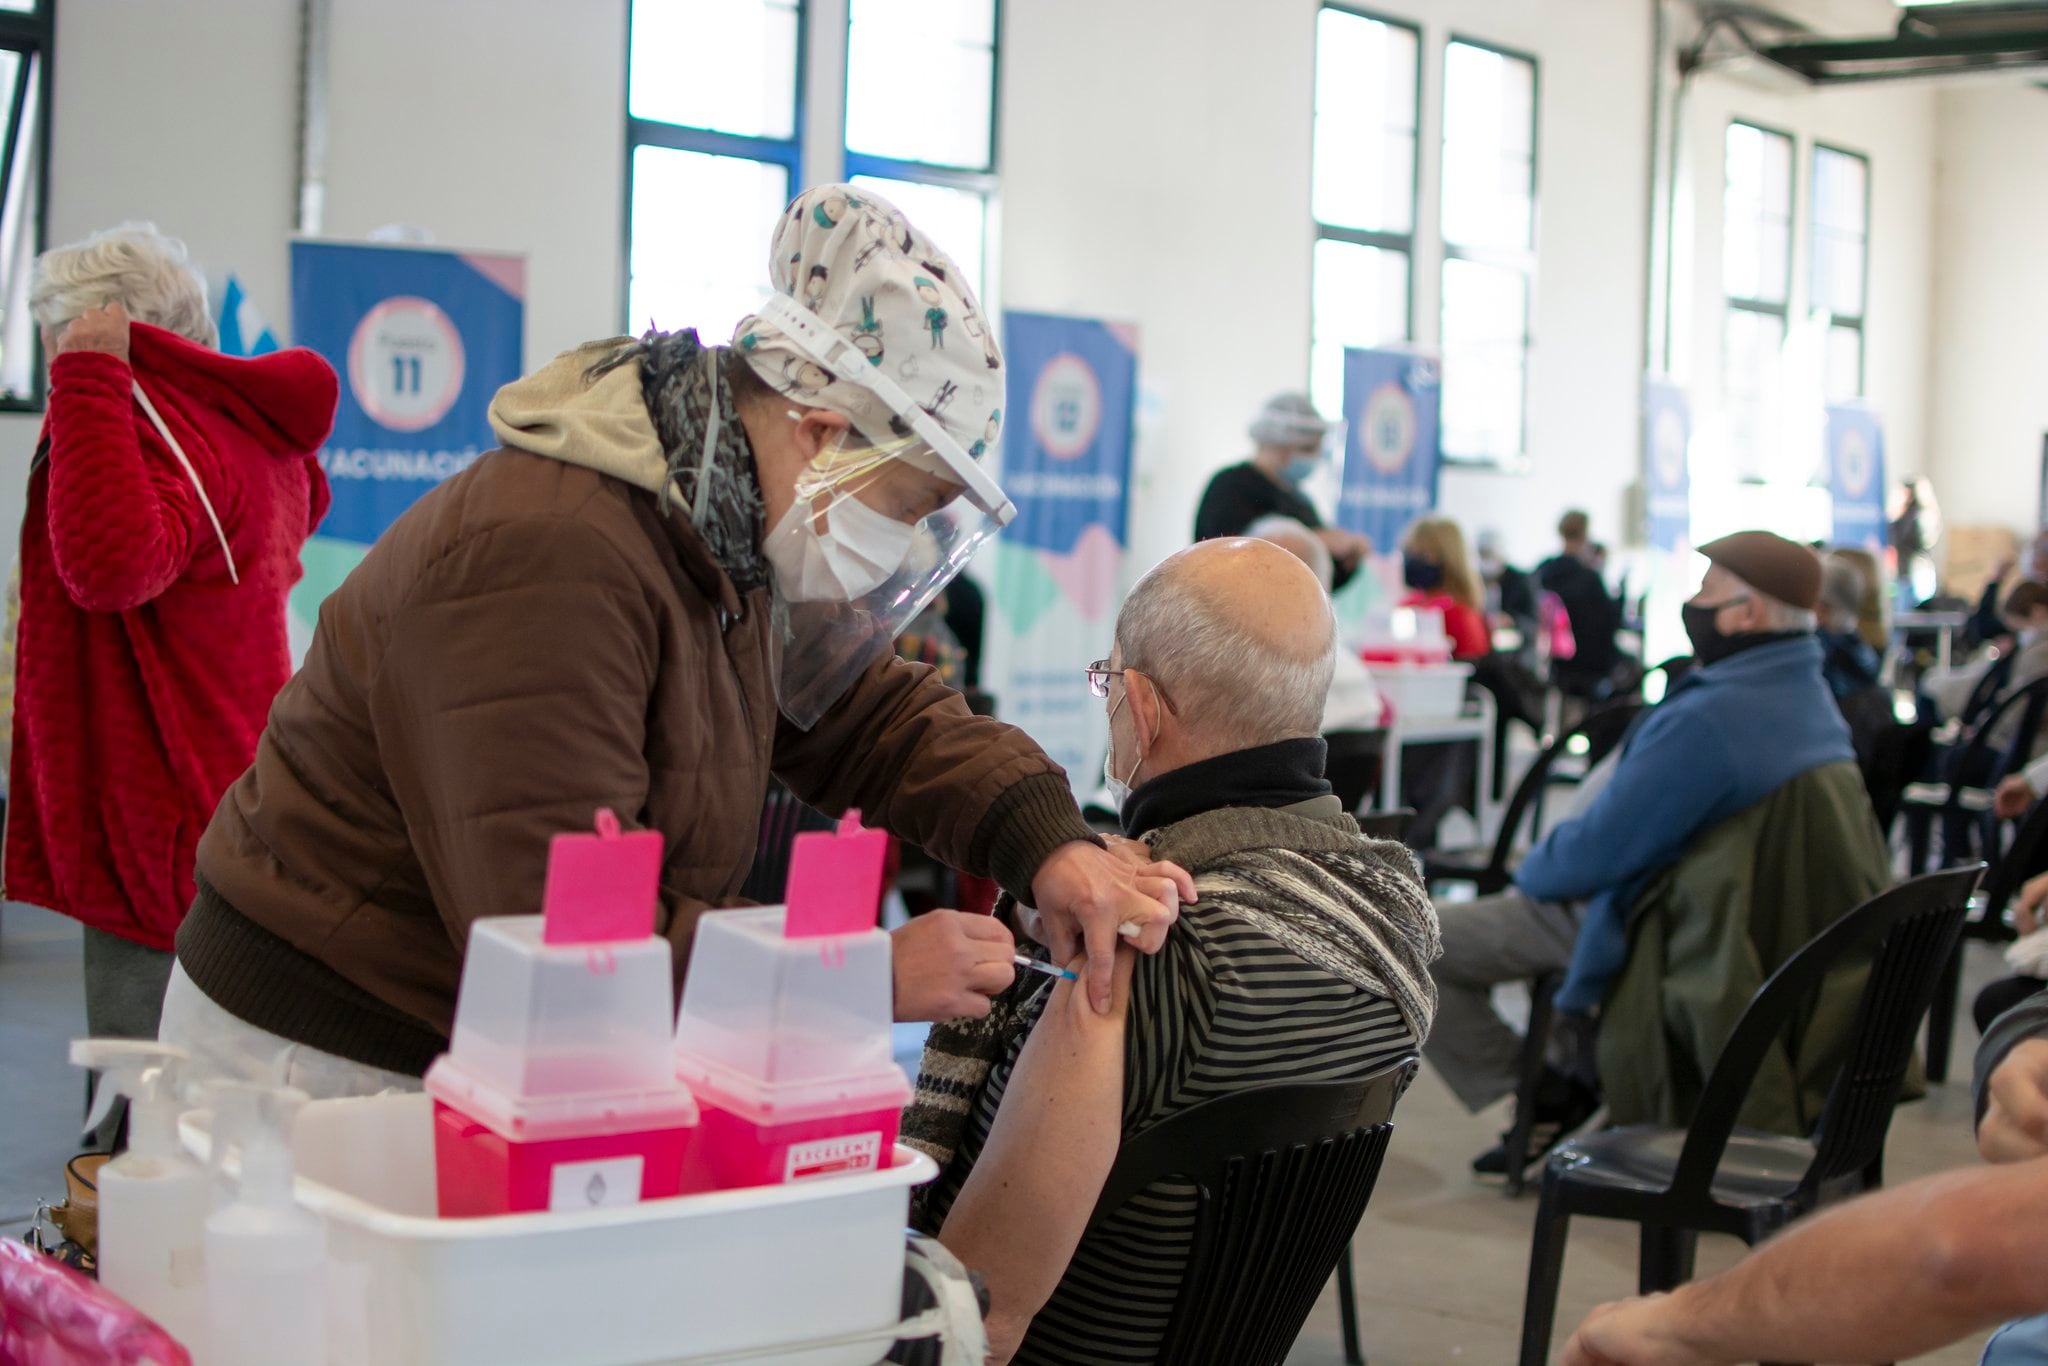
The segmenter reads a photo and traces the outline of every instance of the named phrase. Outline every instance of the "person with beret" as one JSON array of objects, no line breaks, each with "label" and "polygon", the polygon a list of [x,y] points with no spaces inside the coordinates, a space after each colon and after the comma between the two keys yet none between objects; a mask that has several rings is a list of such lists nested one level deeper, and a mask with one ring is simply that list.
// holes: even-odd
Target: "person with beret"
[{"label": "person with beret", "polygon": [[[1557,971],[1566,974],[1555,1003],[1571,1019],[1591,1016],[1626,961],[1626,920],[1635,895],[1659,872],[1679,859],[1697,836],[1814,768],[1855,758],[1850,734],[1824,678],[1815,614],[1823,568],[1814,551],[1772,533],[1747,530],[1703,546],[1709,566],[1699,590],[1682,611],[1698,663],[1631,732],[1581,789],[1574,815],[1555,826],[1518,866],[1513,887],[1501,895],[1439,907],[1445,953],[1434,966],[1441,1004],[1425,1053],[1460,1099],[1475,1112],[1514,1090],[1522,1040],[1490,1005],[1493,985]],[[1594,1118],[1600,1101],[1588,1079],[1547,1068],[1537,1099],[1533,1160]],[[1480,1179],[1505,1178],[1505,1149],[1496,1146],[1473,1163]]]}]

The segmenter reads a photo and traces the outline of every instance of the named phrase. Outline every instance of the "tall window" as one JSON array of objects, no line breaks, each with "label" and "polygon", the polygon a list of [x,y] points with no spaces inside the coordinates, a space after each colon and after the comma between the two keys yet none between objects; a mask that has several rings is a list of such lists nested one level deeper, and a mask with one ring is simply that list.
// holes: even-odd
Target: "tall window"
[{"label": "tall window", "polygon": [[1442,270],[1442,444],[1448,458],[1487,463],[1512,463],[1524,454],[1528,353],[1535,254],[1537,69],[1533,59],[1456,39],[1446,45],[1441,213],[1446,252]]},{"label": "tall window", "polygon": [[1724,340],[1724,404],[1729,422],[1731,452],[1740,471],[1766,473],[1776,452],[1777,420],[1781,405],[1780,363],[1787,332],[1792,256],[1793,140],[1789,135],[1734,121],[1726,133],[1723,272],[1726,309]]},{"label": "tall window", "polygon": [[767,247],[776,218],[799,184],[803,0],[632,0],[628,81],[629,199],[628,328],[697,326],[708,340],[720,340],[768,294]]},{"label": "tall window", "polygon": [[1824,378],[1827,399],[1838,402],[1863,395],[1864,322],[1867,303],[1870,168],[1867,156],[1816,144],[1813,155],[1811,292],[1813,308],[1828,315],[1825,337]]},{"label": "tall window", "polygon": [[845,156],[848,180],[874,187],[954,257],[982,294],[986,293],[987,205],[993,188],[999,0],[851,0],[848,12]]},{"label": "tall window", "polygon": [[1315,230],[1312,296],[1311,397],[1327,416],[1342,408],[1343,348],[1401,341],[1411,336],[1413,235],[1415,218],[1420,35],[1417,29],[1330,3],[1319,10],[1311,199]]},{"label": "tall window", "polygon": [[44,246],[49,126],[49,69],[52,29],[49,0],[0,0],[0,118],[5,118],[0,130],[0,411],[39,407],[43,390],[35,327],[27,306],[33,261]]}]

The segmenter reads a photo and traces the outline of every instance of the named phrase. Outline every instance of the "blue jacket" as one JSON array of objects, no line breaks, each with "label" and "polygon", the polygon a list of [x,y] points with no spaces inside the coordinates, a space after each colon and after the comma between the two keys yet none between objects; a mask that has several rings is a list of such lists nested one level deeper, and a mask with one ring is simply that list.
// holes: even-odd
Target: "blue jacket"
[{"label": "blue jacket", "polygon": [[1690,673],[1630,731],[1609,783],[1580,815],[1557,826],[1524,858],[1515,876],[1518,889],[1536,900],[1588,902],[1565,982],[1556,999],[1560,1008],[1585,1012],[1600,1005],[1610,982],[1625,963],[1627,912],[1643,884],[1682,855],[1697,835],[1766,797],[1794,777],[1827,763],[1855,760],[1850,733],[1821,674],[1822,644],[1812,635],[1755,646]]}]

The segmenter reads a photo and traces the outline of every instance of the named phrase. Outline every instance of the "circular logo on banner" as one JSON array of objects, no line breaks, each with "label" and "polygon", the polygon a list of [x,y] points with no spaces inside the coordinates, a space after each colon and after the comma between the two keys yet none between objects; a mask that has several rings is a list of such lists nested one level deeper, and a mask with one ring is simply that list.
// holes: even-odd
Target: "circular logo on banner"
[{"label": "circular logo on banner", "polygon": [[353,395],[367,416],[388,429],[404,432],[420,431],[436,425],[449,413],[461,391],[465,370],[465,356],[460,334],[445,313],[431,301],[415,296],[395,296],[381,301],[364,316],[352,336],[348,350],[348,374]]},{"label": "circular logo on banner", "polygon": [[1077,459],[1093,445],[1102,419],[1102,389],[1093,368],[1078,355],[1063,353],[1054,357],[1043,369],[1034,388],[1030,408],[1030,423],[1035,437],[1051,457],[1061,460]]},{"label": "circular logo on banner", "polygon": [[1667,489],[1676,489],[1686,476],[1686,435],[1684,422],[1677,412],[1666,409],[1658,413],[1653,426],[1652,441],[1653,468],[1658,486]]},{"label": "circular logo on banner", "polygon": [[1361,418],[1360,442],[1363,452],[1372,466],[1384,474],[1395,474],[1407,464],[1415,449],[1417,421],[1413,398],[1401,384],[1389,380],[1372,391],[1367,397]]},{"label": "circular logo on banner", "polygon": [[1873,461],[1869,444],[1861,430],[1851,427],[1844,431],[1838,444],[1837,455],[1837,475],[1843,493],[1852,497],[1861,496],[1869,490],[1873,474]]}]

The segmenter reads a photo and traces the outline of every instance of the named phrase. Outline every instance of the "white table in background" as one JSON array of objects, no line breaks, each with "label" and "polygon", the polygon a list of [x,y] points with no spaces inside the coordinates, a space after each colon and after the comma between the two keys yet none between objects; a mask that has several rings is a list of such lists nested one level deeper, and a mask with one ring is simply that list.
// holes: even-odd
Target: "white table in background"
[{"label": "white table in background", "polygon": [[1901,633],[1913,630],[1934,630],[1937,634],[1937,666],[1945,671],[1951,668],[1953,640],[1955,633],[1963,628],[1969,620],[1968,614],[1954,611],[1916,611],[1896,613],[1892,620],[1894,630]]},{"label": "white table in background", "polygon": [[1478,756],[1475,821],[1479,828],[1482,844],[1493,839],[1500,819],[1499,805],[1492,800],[1492,773],[1498,758],[1494,752],[1495,705],[1491,695],[1480,690],[1457,715],[1407,717],[1397,713],[1388,729],[1377,804],[1378,810],[1389,811],[1400,808],[1404,749],[1409,745],[1453,741],[1475,741]]}]

